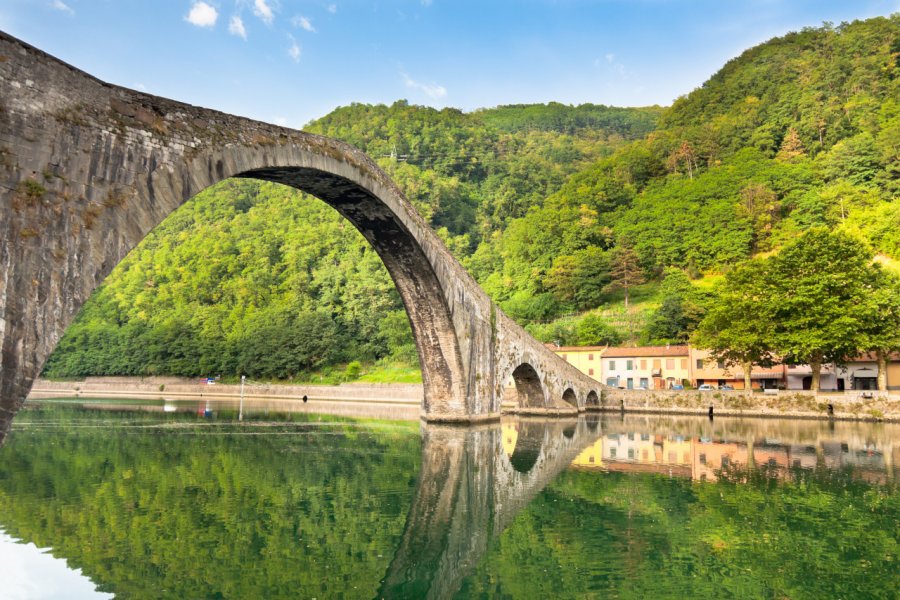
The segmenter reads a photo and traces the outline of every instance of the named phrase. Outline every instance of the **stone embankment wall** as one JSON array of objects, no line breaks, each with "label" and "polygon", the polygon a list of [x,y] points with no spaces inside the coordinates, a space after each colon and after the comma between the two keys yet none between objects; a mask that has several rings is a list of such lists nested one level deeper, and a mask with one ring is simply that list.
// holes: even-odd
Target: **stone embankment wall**
[{"label": "stone embankment wall", "polygon": [[[131,378],[123,377],[90,377],[82,381],[57,382],[40,379],[36,381],[31,391],[29,398],[69,397],[99,398],[106,397],[128,397],[150,399],[186,399],[209,398],[231,399],[240,397],[240,384],[228,385],[224,384],[206,385],[195,379],[164,377]],[[270,399],[301,400],[305,395],[310,400],[334,400],[414,404],[421,405],[424,392],[422,384],[396,384],[349,383],[337,385],[311,385],[245,384],[244,397],[248,399]]]},{"label": "stone embankment wall", "polygon": [[829,418],[828,405],[833,405],[833,418],[853,420],[880,420],[900,422],[900,394],[856,391],[848,392],[814,393],[807,391],[779,391],[775,393],[746,393],[742,391],[699,391],[695,390],[673,391],[617,390],[604,390],[602,405],[603,410],[623,410],[630,412],[681,414],[708,414],[709,407],[713,407],[714,415],[808,418]]}]

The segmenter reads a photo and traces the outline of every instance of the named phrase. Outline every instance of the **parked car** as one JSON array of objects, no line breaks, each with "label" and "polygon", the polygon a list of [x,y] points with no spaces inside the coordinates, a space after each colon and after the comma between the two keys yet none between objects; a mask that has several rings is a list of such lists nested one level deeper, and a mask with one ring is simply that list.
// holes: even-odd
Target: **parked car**
[{"label": "parked car", "polygon": [[710,384],[701,384],[697,389],[700,391],[711,391],[716,390],[714,386]]},{"label": "parked car", "polygon": [[684,386],[681,384],[679,383],[675,383],[677,384],[673,384],[670,389],[679,391],[684,390]]},{"label": "parked car", "polygon": [[726,391],[732,391],[735,389],[732,385],[728,384],[723,384],[718,387],[719,390]]}]

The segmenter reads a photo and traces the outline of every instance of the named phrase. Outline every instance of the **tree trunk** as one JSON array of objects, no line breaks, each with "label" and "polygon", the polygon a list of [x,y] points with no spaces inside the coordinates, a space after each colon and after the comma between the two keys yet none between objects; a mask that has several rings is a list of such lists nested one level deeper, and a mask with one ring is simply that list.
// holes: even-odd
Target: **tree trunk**
[{"label": "tree trunk", "polygon": [[887,352],[882,351],[878,351],[877,354],[878,374],[877,379],[877,386],[879,391],[886,392],[887,390]]},{"label": "tree trunk", "polygon": [[818,392],[820,388],[820,384],[821,366],[822,368],[821,360],[814,360],[810,361],[810,365],[812,373],[811,384],[810,390],[814,392]]},{"label": "tree trunk", "polygon": [[746,361],[742,363],[742,367],[744,371],[744,379],[745,391],[752,391],[752,378],[751,380],[752,362],[750,361]]},{"label": "tree trunk", "polygon": [[623,288],[624,290],[624,307],[626,311],[628,310],[629,302],[629,288],[626,284]]}]

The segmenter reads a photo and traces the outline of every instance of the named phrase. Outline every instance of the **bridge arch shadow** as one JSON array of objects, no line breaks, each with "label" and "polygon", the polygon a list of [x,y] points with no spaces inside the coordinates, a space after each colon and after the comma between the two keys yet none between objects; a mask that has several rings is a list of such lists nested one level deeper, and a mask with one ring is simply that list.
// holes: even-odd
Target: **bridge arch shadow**
[{"label": "bridge arch shadow", "polygon": [[572,406],[577,408],[578,404],[577,397],[575,391],[571,388],[567,388],[564,392],[562,397],[563,401]]},{"label": "bridge arch shadow", "polygon": [[585,403],[586,408],[589,409],[598,410],[600,407],[600,401],[598,393],[594,390],[590,390],[586,396]]},{"label": "bridge arch shadow", "polygon": [[512,373],[516,399],[520,408],[543,408],[545,405],[545,393],[537,371],[529,363],[522,363]]}]

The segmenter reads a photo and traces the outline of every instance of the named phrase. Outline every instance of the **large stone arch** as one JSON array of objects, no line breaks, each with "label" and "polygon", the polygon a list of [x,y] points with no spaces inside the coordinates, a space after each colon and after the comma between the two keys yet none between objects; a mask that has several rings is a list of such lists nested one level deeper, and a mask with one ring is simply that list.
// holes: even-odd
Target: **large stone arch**
[{"label": "large stone arch", "polygon": [[386,174],[361,151],[338,141],[219,113],[105,84],[10,37],[0,34],[0,215],[0,342],[3,357],[0,372],[0,416],[6,424],[18,409],[49,354],[86,299],[126,254],[169,214],[204,189],[229,177],[255,178],[285,184],[319,197],[348,219],[375,248],[394,281],[410,318],[423,373],[425,417],[457,420],[500,413],[491,402],[490,364],[478,365],[478,358],[490,356],[490,303]]},{"label": "large stone arch", "polygon": [[546,400],[542,411],[576,411],[559,400],[563,384],[574,387],[580,398],[592,381],[549,351],[499,310],[460,265],[382,170],[360,151],[342,142],[193,106],[104,83],[0,31],[0,441],[46,360],[82,304],[122,258],[170,213],[205,188],[229,177],[252,177],[289,185],[321,198],[353,223],[378,252],[397,286],[411,321],[424,377],[423,417],[431,420],[474,421],[499,418],[503,382],[517,365],[527,361],[539,371]]}]

